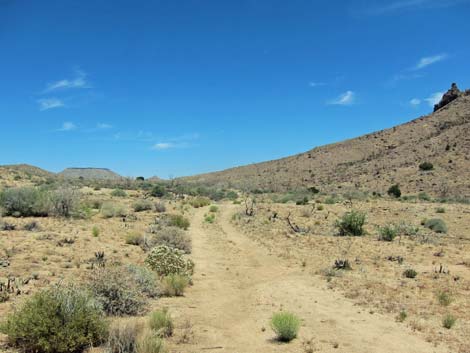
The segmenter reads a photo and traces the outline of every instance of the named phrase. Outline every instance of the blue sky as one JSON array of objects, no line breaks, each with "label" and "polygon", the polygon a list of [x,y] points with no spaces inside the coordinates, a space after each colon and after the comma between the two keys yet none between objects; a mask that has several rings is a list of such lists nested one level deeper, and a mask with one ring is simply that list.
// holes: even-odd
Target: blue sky
[{"label": "blue sky", "polygon": [[53,171],[72,166],[108,167],[126,176],[182,176],[278,158],[401,123],[430,112],[434,101],[455,81],[462,88],[470,88],[470,0],[329,1],[320,3],[312,0],[255,0],[67,1],[28,1],[0,0],[0,120],[2,128],[0,164],[29,163]]}]

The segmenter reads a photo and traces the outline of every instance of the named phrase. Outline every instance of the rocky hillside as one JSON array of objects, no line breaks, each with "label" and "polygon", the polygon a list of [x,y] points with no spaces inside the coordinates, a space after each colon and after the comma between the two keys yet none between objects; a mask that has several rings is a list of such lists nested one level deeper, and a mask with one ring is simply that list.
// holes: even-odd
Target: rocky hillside
[{"label": "rocky hillside", "polygon": [[65,178],[77,179],[79,178],[83,179],[106,180],[119,180],[123,178],[123,177],[116,173],[106,168],[68,168],[63,171],[59,173],[58,172],[58,176]]},{"label": "rocky hillside", "polygon": [[[451,196],[470,197],[470,91],[461,92],[454,83],[440,103],[436,105],[434,112],[398,126],[341,142],[316,148],[304,153],[281,159],[234,168],[218,172],[199,175],[182,179],[192,182],[216,184],[254,190],[259,189],[267,191],[284,191],[306,187],[314,187],[327,192],[343,192],[347,190],[362,190],[375,191],[384,193],[390,185],[398,183],[404,193],[426,192],[441,197]],[[431,163],[427,169],[418,167],[425,162]]]},{"label": "rocky hillside", "polygon": [[54,173],[49,172],[40,168],[30,165],[26,164],[18,164],[16,165],[6,165],[0,166],[0,186],[4,186],[20,184],[34,184],[41,183],[48,179],[54,178]]}]

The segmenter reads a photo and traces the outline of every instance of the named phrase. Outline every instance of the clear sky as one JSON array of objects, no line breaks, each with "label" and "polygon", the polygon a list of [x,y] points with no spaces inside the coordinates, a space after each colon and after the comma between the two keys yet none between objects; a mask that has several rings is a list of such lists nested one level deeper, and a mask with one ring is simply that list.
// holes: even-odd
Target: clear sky
[{"label": "clear sky", "polygon": [[136,1],[0,0],[0,164],[28,163],[53,171],[69,167],[108,167],[126,176],[182,176],[283,157],[319,146],[395,125],[432,111],[432,104],[455,81],[462,88],[470,88],[470,0],[317,1],[309,0],[187,0]]}]

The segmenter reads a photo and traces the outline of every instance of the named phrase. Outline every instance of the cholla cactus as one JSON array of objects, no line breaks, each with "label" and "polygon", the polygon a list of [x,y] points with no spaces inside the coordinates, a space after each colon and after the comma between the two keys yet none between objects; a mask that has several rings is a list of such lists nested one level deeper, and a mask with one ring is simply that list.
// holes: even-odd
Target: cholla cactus
[{"label": "cholla cactus", "polygon": [[161,245],[153,248],[150,252],[145,261],[150,268],[155,271],[161,276],[166,276],[170,274],[176,274],[185,275],[189,277],[193,274],[194,264],[190,259],[185,259],[183,251],[163,245]]}]

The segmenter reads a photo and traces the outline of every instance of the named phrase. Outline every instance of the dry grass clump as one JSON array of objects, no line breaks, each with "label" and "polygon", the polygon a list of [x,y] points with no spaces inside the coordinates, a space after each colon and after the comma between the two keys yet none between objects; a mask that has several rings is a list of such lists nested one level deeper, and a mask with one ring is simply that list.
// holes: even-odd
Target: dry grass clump
[{"label": "dry grass clump", "polygon": [[287,312],[280,312],[273,315],[270,322],[272,330],[274,331],[276,335],[278,340],[284,342],[289,342],[297,337],[300,326],[300,319],[294,314]]},{"label": "dry grass clump", "polygon": [[154,230],[155,234],[152,234],[147,237],[145,243],[146,248],[152,248],[159,245],[164,245],[181,250],[188,254],[191,253],[192,246],[191,245],[191,239],[189,235],[179,228],[172,226],[166,227],[160,227]]},{"label": "dry grass clump", "polygon": [[162,278],[162,292],[165,296],[172,297],[179,296],[183,296],[186,288],[190,284],[190,279],[186,275],[174,274],[170,274]]},{"label": "dry grass clump", "polygon": [[167,308],[163,308],[163,309],[152,312],[149,317],[149,327],[160,337],[169,337],[173,335],[174,326],[173,321],[169,312]]},{"label": "dry grass clump", "polygon": [[102,306],[104,311],[108,314],[117,316],[130,315],[136,315],[144,312],[147,302],[139,283],[131,272],[123,266],[116,266],[114,267],[109,267],[96,269],[91,276],[88,283],[89,288]]},{"label": "dry grass clump", "polygon": [[124,217],[128,214],[127,210],[123,205],[111,202],[106,202],[102,204],[100,212],[104,218],[123,217]]}]

